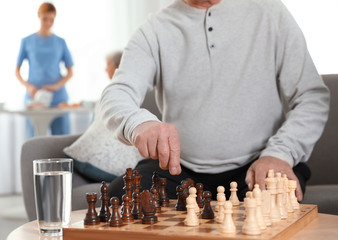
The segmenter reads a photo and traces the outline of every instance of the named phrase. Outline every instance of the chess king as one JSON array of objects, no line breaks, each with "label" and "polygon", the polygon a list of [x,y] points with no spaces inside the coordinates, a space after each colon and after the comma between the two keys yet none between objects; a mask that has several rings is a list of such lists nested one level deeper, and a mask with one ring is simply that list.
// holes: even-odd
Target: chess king
[{"label": "chess king", "polygon": [[[329,92],[318,73],[308,52],[303,34],[290,13],[280,0],[245,1],[229,0],[175,0],[171,5],[149,18],[132,37],[123,53],[122,61],[112,83],[103,91],[100,103],[103,121],[108,129],[117,138],[126,144],[134,145],[144,158],[136,167],[143,177],[141,183],[142,189],[150,189],[152,172],[156,170],[161,178],[167,178],[167,193],[169,198],[176,198],[176,187],[183,179],[190,178],[205,185],[204,190],[210,191],[214,200],[217,195],[217,186],[227,186],[233,181],[237,182],[238,198],[242,201],[247,191],[253,189],[254,184],[259,184],[261,190],[265,188],[264,181],[269,169],[286,174],[288,179],[296,181],[296,193],[298,201],[302,199],[306,183],[311,173],[306,162],[327,121],[329,109]],[[155,89],[156,102],[162,114],[162,119],[158,119],[155,115],[140,106],[147,92]],[[125,192],[121,189],[123,180],[122,176],[113,180],[109,186],[109,195],[121,197]],[[227,187],[225,194],[229,197],[230,193]]]}]

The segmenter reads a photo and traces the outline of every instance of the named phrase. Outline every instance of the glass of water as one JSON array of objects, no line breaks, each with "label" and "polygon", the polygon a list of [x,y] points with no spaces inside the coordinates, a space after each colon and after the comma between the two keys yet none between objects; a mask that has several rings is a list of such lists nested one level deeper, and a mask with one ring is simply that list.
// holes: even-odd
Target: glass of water
[{"label": "glass of water", "polygon": [[57,236],[62,235],[62,227],[68,225],[70,221],[71,207],[72,181],[73,162],[72,159],[60,158],[55,158],[53,159],[41,159],[33,161],[34,179],[35,202],[36,206],[37,218],[41,234],[45,236]]}]

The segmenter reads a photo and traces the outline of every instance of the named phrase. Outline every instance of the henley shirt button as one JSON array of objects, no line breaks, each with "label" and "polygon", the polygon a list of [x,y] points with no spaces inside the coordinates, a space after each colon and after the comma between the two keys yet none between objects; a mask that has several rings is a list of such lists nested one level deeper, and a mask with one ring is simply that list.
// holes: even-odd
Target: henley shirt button
[{"label": "henley shirt button", "polygon": [[211,27],[208,28],[209,32],[210,32],[214,29]]},{"label": "henley shirt button", "polygon": [[209,47],[214,48],[216,46],[213,44]]},{"label": "henley shirt button", "polygon": [[211,12],[209,12],[208,14],[209,18],[211,16]]}]

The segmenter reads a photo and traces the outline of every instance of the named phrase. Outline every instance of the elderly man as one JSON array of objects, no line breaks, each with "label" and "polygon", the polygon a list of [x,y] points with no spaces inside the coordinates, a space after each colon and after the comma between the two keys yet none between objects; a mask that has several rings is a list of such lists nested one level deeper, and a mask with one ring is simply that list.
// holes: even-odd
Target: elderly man
[{"label": "elderly man", "polygon": [[[119,70],[115,74],[113,83],[106,88],[101,99],[101,109],[106,127],[125,143],[135,145],[143,157],[150,158],[140,162],[136,168],[143,175],[142,186],[147,189],[151,187],[151,174],[156,169],[160,176],[168,179],[167,192],[170,198],[176,198],[175,188],[182,179],[189,177],[204,184],[204,189],[212,192],[215,199],[217,186],[222,185],[228,188],[231,181],[238,182],[238,194],[241,200],[248,189],[252,189],[256,182],[264,189],[264,180],[269,169],[287,174],[288,178],[297,181],[297,198],[301,201],[306,182],[310,176],[310,171],[305,164],[326,123],[329,109],[329,92],[316,70],[307,49],[303,34],[288,11],[280,0],[176,0],[173,4],[150,18],[133,36],[124,52]],[[156,101],[163,115],[162,122],[147,110],[139,108],[146,93],[154,88],[156,92]],[[123,183],[121,176],[110,184],[110,195],[121,196]]]}]

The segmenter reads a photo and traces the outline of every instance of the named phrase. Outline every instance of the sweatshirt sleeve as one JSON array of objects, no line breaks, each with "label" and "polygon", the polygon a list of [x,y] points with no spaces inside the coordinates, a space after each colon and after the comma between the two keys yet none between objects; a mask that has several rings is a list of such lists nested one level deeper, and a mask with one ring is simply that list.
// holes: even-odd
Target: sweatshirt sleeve
[{"label": "sweatshirt sleeve", "polygon": [[140,124],[147,121],[160,121],[157,117],[146,109],[139,108],[145,97],[146,93],[154,87],[157,69],[153,54],[156,47],[156,40],[150,40],[152,36],[151,30],[143,27],[136,32],[129,42],[123,53],[120,65],[114,76],[112,83],[106,87],[102,94],[100,102],[100,114],[105,125],[119,140],[128,145],[132,144],[131,138],[134,128]]},{"label": "sweatshirt sleeve", "polygon": [[288,162],[292,168],[300,162],[306,162],[310,156],[314,146],[321,135],[328,117],[330,96],[329,91],[316,69],[308,51],[304,37],[296,22],[283,4],[281,4],[281,14],[277,24],[278,32],[278,39],[276,51],[276,60],[277,82],[279,89],[281,98],[284,104],[285,112],[285,121],[274,136],[269,139],[266,147],[261,154],[261,157],[266,156],[276,157]]}]

